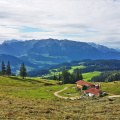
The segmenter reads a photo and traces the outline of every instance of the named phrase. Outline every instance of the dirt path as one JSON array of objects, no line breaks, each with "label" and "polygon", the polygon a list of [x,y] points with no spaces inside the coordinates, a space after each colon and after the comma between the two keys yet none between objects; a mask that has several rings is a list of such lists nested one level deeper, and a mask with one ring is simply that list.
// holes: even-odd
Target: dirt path
[{"label": "dirt path", "polygon": [[[65,88],[59,91],[55,92],[54,91],[54,95],[60,98],[65,99],[70,99],[73,100],[81,98],[77,96],[75,97],[65,97],[58,95],[59,93],[68,89],[68,87],[65,87]],[[120,95],[111,95],[113,96],[108,96],[108,98],[120,97]]]},{"label": "dirt path", "polygon": [[120,95],[114,95],[112,96],[108,96],[108,98],[120,97]]},{"label": "dirt path", "polygon": [[65,88],[61,90],[54,93],[54,95],[60,98],[65,99],[69,99],[73,100],[81,98],[77,96],[75,97],[65,97],[58,95],[59,93],[66,90],[67,89],[69,88],[67,87],[65,87]]}]

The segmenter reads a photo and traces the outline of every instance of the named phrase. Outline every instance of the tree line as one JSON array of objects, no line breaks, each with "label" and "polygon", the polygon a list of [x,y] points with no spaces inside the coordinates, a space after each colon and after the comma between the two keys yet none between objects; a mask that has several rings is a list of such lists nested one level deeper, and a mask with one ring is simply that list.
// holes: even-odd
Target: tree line
[{"label": "tree line", "polygon": [[83,66],[84,66],[86,67],[82,69],[82,71],[83,73],[97,71],[103,71],[101,72],[106,71],[112,71],[117,70],[115,71],[120,70],[120,60],[89,60],[85,62],[84,61]]},{"label": "tree line", "polygon": [[54,75],[53,77],[53,81],[54,80],[62,81],[63,84],[67,84],[70,83],[74,84],[76,81],[84,79],[83,78],[82,74],[81,69],[78,69],[78,68],[73,72],[75,73],[70,74],[70,72],[66,69],[65,68],[62,70],[62,74],[57,75],[59,76]]},{"label": "tree line", "polygon": [[[6,75],[10,76],[11,74],[11,76],[16,75],[12,73],[10,63],[8,60],[7,68],[5,68],[5,64],[2,60],[1,68],[0,75]],[[24,63],[22,63],[19,71],[20,76],[23,77],[24,80],[24,77],[28,76],[27,75],[26,67],[25,67]]]},{"label": "tree line", "polygon": [[116,81],[120,81],[120,71],[107,71],[102,73],[98,76],[96,76],[91,79],[91,81],[96,82],[109,82]]}]

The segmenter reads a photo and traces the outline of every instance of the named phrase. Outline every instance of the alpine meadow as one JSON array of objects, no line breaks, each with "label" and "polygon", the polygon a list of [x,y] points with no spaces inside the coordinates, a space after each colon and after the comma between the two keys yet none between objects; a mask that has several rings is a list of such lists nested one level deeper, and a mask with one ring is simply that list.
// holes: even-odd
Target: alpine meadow
[{"label": "alpine meadow", "polygon": [[23,0],[25,1],[17,0],[0,0],[0,120],[120,120],[120,0],[44,0]]}]

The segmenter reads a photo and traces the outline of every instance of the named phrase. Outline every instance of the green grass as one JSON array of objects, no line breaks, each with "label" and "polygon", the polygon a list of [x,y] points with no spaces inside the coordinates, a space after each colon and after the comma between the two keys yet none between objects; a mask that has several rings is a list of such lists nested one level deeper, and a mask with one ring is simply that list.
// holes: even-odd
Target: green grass
[{"label": "green grass", "polygon": [[83,80],[86,81],[91,80],[92,77],[100,75],[102,73],[99,71],[95,71],[93,72],[85,73],[81,74],[83,75]]},{"label": "green grass", "polygon": [[67,70],[71,73],[73,73],[75,69],[78,69],[76,68],[81,69],[86,67],[82,65],[78,66],[74,66],[70,67],[73,69]]},{"label": "green grass", "polygon": [[51,84],[55,85],[59,82],[57,81],[49,80],[37,78],[32,78],[26,77],[28,78],[23,79],[20,77],[16,77],[12,76],[14,77],[0,76],[0,86],[12,86],[16,87],[14,86],[19,87],[39,87],[44,85],[45,84]]},{"label": "green grass", "polygon": [[[0,76],[0,120],[9,120],[7,119],[16,120],[30,120],[34,119],[39,120],[48,120],[46,119],[55,120],[67,120],[65,119],[74,120],[108,120],[112,119],[119,120],[120,116],[120,98],[115,98],[109,99],[105,97],[103,98],[92,98],[88,99],[72,100],[66,100],[55,97],[53,93],[62,89],[67,86],[74,86],[73,84],[63,85],[59,85],[58,86],[57,81],[48,80],[37,78],[28,78],[24,79],[24,80],[19,77],[10,77]],[[105,83],[101,83],[101,90],[105,90],[111,94],[113,94],[113,90],[115,94],[119,94],[120,89],[119,91],[120,82],[119,81],[117,82]],[[76,90],[71,87],[62,93],[59,93],[63,95],[66,93],[74,93],[75,96],[76,94]]]},{"label": "green grass", "polygon": [[19,91],[20,92],[16,94],[16,96],[24,98],[39,99],[43,99],[54,100],[58,97],[54,96],[54,92],[58,91],[62,89],[68,85],[56,85],[54,86],[47,86],[39,88],[35,88]]},{"label": "green grass", "polygon": [[78,96],[78,91],[76,91],[75,87],[77,86],[73,84],[74,85],[71,84],[69,88],[66,90],[59,93],[59,95],[66,97],[71,97],[80,96],[79,94]]},{"label": "green grass", "polygon": [[56,98],[53,93],[56,91],[63,89],[65,86],[69,86],[67,85],[58,85],[58,82],[53,80],[49,80],[37,78],[29,78],[23,79],[19,77],[6,77],[0,76],[0,94],[10,95],[12,96],[24,98],[39,99],[56,99]]},{"label": "green grass", "polygon": [[108,93],[112,95],[120,95],[120,81],[115,81],[113,82],[109,82],[107,83],[103,82],[99,83],[101,84],[101,89],[102,91],[106,91]]}]

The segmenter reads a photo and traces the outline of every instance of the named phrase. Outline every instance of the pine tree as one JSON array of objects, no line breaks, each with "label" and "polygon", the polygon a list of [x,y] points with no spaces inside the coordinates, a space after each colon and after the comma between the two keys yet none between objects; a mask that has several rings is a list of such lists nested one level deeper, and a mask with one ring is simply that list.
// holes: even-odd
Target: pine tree
[{"label": "pine tree", "polygon": [[8,61],[6,73],[8,76],[11,74],[10,62]]},{"label": "pine tree", "polygon": [[25,79],[23,78],[27,76],[26,68],[24,64],[23,62],[20,68],[20,76],[24,77],[22,78]]},{"label": "pine tree", "polygon": [[60,83],[61,77],[60,72],[58,77],[59,85]]},{"label": "pine tree", "polygon": [[65,68],[64,70],[63,68],[62,73],[61,79],[63,84],[71,83],[70,82],[70,74]]},{"label": "pine tree", "polygon": [[53,80],[57,80],[57,78],[55,74],[53,77]]},{"label": "pine tree", "polygon": [[5,65],[3,61],[2,62],[1,68],[2,70],[2,75],[5,75],[6,70],[5,69]]},{"label": "pine tree", "polygon": [[78,67],[76,70],[76,79],[77,81],[80,80],[80,75]]},{"label": "pine tree", "polygon": [[59,72],[58,81],[62,80],[61,79],[61,76]]},{"label": "pine tree", "polygon": [[83,78],[82,74],[81,69],[78,69],[78,67],[75,71],[75,79],[76,81],[84,79]]},{"label": "pine tree", "polygon": [[79,69],[79,79],[82,80],[83,80],[83,76],[82,75],[81,69]]}]

